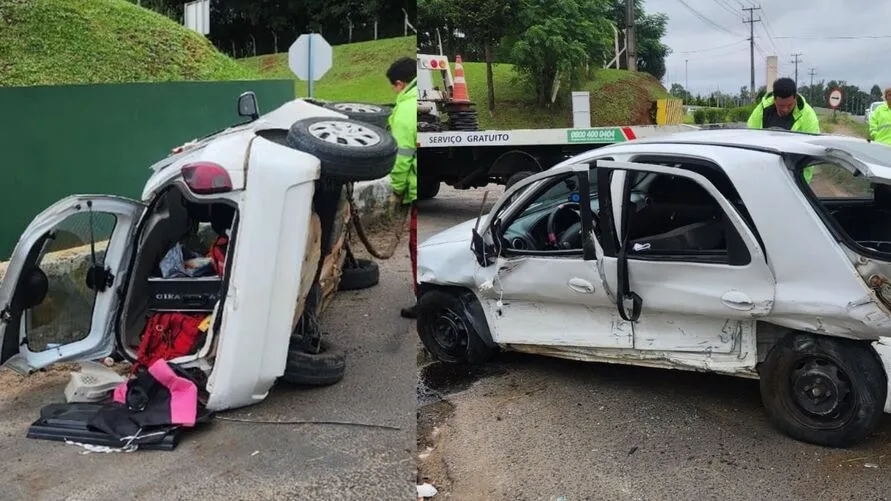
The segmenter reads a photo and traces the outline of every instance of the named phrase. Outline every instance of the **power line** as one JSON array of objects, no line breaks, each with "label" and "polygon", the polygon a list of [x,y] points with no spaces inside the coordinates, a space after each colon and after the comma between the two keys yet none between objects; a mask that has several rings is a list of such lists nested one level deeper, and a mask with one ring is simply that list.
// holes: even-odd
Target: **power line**
[{"label": "power line", "polygon": [[729,6],[726,2],[726,0],[713,0],[714,2],[725,10],[736,16],[740,16],[742,12],[737,12],[733,7]]},{"label": "power line", "polygon": [[761,13],[762,23],[762,27],[766,34],[771,45],[777,53],[781,52],[777,45],[774,41],[774,36],[773,31],[771,27],[767,18],[766,12],[762,9]]},{"label": "power line", "polygon": [[706,17],[693,8],[684,0],[677,0],[694,14],[699,19],[713,26],[718,29],[735,36],[739,36],[738,34],[731,31],[725,28]]},{"label": "power line", "polygon": [[696,50],[679,52],[679,54],[688,54],[697,53],[714,50],[730,47],[744,42],[748,41],[748,38],[745,38],[729,44],[701,49]]},{"label": "power line", "polygon": [[887,39],[891,38],[891,35],[865,35],[861,36],[832,36],[818,37],[786,36],[774,37],[780,39],[815,40],[849,40],[872,39]]}]

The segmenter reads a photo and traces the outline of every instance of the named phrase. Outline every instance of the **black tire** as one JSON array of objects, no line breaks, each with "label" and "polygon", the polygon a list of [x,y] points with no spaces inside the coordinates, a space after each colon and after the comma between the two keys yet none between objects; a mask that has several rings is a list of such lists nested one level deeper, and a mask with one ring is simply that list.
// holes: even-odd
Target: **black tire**
[{"label": "black tire", "polygon": [[344,262],[345,266],[342,270],[342,274],[338,289],[342,291],[367,289],[379,283],[380,272],[379,267],[377,262],[366,259],[356,259],[357,267],[349,266],[349,261]]},{"label": "black tire", "polygon": [[377,126],[386,129],[388,126],[389,117],[392,112],[392,108],[375,104],[354,102],[333,102],[324,104],[325,109],[326,108],[348,116],[350,119]]},{"label": "black tire", "polygon": [[511,175],[507,180],[505,186],[505,191],[511,187],[518,182],[525,178],[535,174],[535,172],[529,171],[520,171]]},{"label": "black tire", "polygon": [[419,200],[425,200],[434,198],[439,192],[441,184],[439,179],[420,176],[419,175],[418,180],[417,192]]},{"label": "black tire", "polygon": [[[796,440],[808,443],[832,447],[849,447],[861,441],[874,431],[882,417],[887,390],[887,379],[881,362],[868,345],[854,341],[807,334],[789,334],[774,346],[759,369],[761,396],[769,418],[777,428]],[[810,393],[806,393],[805,388],[811,388]]]},{"label": "black tire", "polygon": [[[460,298],[445,290],[433,289],[422,294],[418,302],[417,330],[420,338],[425,347],[437,360],[448,363],[469,364],[481,364],[491,359],[496,350],[487,345],[467,318],[469,314]],[[485,318],[478,321],[485,322]]]},{"label": "black tire", "polygon": [[285,370],[281,378],[286,382],[293,384],[321,386],[335,384],[344,378],[346,364],[346,357],[345,352],[323,338],[321,342],[321,351],[317,354],[307,352],[302,349],[290,349],[288,353]]},{"label": "black tire", "polygon": [[[388,175],[394,164],[397,153],[397,144],[391,134],[382,128],[348,119],[324,117],[314,117],[295,122],[288,131],[287,142],[290,147],[318,157],[321,163],[321,175],[331,180],[345,182],[367,181],[379,179]],[[332,138],[334,131],[328,127],[327,133],[323,128],[335,125],[348,126],[361,135],[361,140],[353,145],[342,142],[330,142],[322,137]],[[311,128],[319,130],[311,132]]]}]

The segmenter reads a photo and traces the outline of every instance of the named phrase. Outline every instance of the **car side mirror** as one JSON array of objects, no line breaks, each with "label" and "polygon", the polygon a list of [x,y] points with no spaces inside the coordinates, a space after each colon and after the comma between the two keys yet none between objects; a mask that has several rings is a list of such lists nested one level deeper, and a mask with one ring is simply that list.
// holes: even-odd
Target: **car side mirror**
[{"label": "car side mirror", "polygon": [[253,121],[259,119],[259,109],[256,94],[252,91],[248,91],[241,94],[238,99],[238,115],[244,117],[248,117]]},{"label": "car side mirror", "polygon": [[12,309],[19,311],[27,310],[39,305],[43,302],[48,292],[48,277],[40,268],[35,266],[24,273],[20,279],[19,283],[12,301]]}]

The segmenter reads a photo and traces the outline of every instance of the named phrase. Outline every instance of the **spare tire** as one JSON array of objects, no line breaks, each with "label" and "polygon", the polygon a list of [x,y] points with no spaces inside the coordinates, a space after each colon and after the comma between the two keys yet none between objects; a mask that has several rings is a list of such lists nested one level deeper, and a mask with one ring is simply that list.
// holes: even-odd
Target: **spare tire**
[{"label": "spare tire", "polygon": [[310,353],[300,348],[290,348],[288,354],[285,369],[281,379],[291,384],[310,385],[320,386],[333,384],[339,382],[344,377],[346,364],[345,359],[345,352],[323,338],[320,342],[320,350],[318,354]]},{"label": "spare tire", "polygon": [[325,117],[312,117],[295,122],[290,128],[286,139],[289,146],[317,157],[321,163],[321,176],[334,181],[349,182],[376,180],[387,176],[395,163],[397,152],[397,143],[389,132],[379,127],[349,119]]},{"label": "spare tire", "polygon": [[380,127],[386,129],[388,126],[388,119],[392,112],[392,108],[375,104],[351,102],[333,102],[322,105],[326,108],[343,114],[351,119]]},{"label": "spare tire", "polygon": [[371,260],[359,258],[356,261],[357,266],[350,266],[348,261],[344,262],[345,266],[342,269],[342,274],[339,285],[339,290],[343,291],[354,290],[359,290],[369,288],[379,283],[379,279],[380,273],[378,263]]}]

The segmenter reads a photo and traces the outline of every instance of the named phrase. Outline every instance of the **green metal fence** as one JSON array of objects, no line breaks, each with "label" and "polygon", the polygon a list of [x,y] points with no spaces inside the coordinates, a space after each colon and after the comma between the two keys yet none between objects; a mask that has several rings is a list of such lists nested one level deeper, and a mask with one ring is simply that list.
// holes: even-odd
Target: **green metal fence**
[{"label": "green metal fence", "polygon": [[292,80],[264,80],[225,82],[187,82],[0,88],[0,177],[6,196],[0,198],[0,261],[7,259],[24,229],[33,217],[56,200],[75,193],[102,193],[138,198],[150,173],[149,166],[167,155],[173,147],[244,120],[237,116],[236,100],[243,91],[252,90],[257,94],[261,112],[269,111],[294,98],[294,85]]}]

